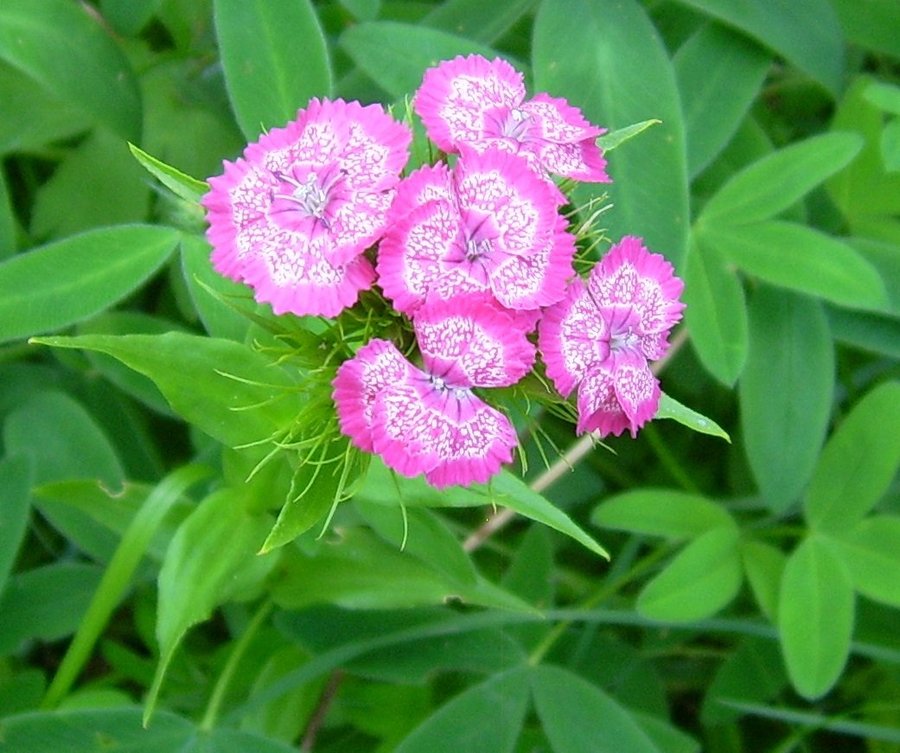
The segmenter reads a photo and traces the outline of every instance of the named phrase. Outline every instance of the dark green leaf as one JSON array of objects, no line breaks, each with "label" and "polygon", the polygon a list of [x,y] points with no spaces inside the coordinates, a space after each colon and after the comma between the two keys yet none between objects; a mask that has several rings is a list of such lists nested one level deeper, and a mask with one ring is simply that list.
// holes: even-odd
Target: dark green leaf
[{"label": "dark green leaf", "polygon": [[17,221],[7,186],[7,181],[1,169],[0,172],[0,262],[16,253],[17,242]]},{"label": "dark green leaf", "polygon": [[157,11],[162,4],[163,0],[102,0],[100,6],[104,16],[118,32],[126,36],[136,35],[148,22]]},{"label": "dark green leaf", "polygon": [[592,512],[591,521],[597,526],[646,535],[660,536],[673,540],[694,538],[710,530],[727,526],[733,523],[731,516],[724,507],[702,496],[674,490],[645,488],[621,493],[602,501]]},{"label": "dark green leaf", "polygon": [[883,52],[895,56],[900,56],[900,39],[895,30],[900,27],[900,6],[893,0],[866,0],[865,4],[854,0],[831,0],[849,41],[873,51]]},{"label": "dark green leaf", "polygon": [[787,558],[781,550],[770,544],[750,539],[741,543],[741,554],[748,583],[763,614],[773,623],[776,619],[781,578]]},{"label": "dark green leaf", "polygon": [[2,594],[7,578],[13,566],[28,523],[30,508],[30,492],[32,485],[32,461],[27,456],[13,455],[0,460],[0,594]]},{"label": "dark green leaf", "polygon": [[897,316],[850,310],[834,307],[828,307],[827,312],[832,333],[835,339],[852,347],[885,355],[891,358],[900,359],[900,320]]},{"label": "dark green leaf", "polygon": [[450,30],[455,34],[482,43],[489,44],[496,41],[533,7],[537,4],[537,0],[494,0],[488,4],[481,0],[446,0],[425,16],[422,23],[433,28]]}]

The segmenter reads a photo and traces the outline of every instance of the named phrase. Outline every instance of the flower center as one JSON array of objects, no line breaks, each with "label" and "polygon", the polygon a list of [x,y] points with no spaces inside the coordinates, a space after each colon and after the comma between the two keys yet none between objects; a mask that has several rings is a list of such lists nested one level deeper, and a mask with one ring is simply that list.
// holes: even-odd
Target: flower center
[{"label": "flower center", "polygon": [[320,226],[328,230],[335,205],[342,195],[343,172],[334,165],[320,170],[307,172],[296,168],[289,173],[275,172],[275,176],[281,183],[273,193],[271,211],[286,227],[296,228],[304,226],[311,221],[313,229]]},{"label": "flower center", "polygon": [[531,117],[517,109],[512,109],[503,121],[501,135],[519,141],[523,141],[526,137],[531,125]]}]

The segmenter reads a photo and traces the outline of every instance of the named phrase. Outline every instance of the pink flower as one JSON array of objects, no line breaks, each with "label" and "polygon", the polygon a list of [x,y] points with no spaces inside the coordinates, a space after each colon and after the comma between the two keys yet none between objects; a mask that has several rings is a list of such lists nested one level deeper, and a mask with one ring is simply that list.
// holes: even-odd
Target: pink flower
[{"label": "pink flower", "polygon": [[245,149],[242,159],[224,163],[224,174],[209,180],[211,188],[201,203],[207,208],[213,265],[222,275],[250,284],[258,301],[271,303],[276,314],[286,313],[332,316],[356,302],[359,292],[375,282],[374,268],[362,254],[382,236],[399,175],[406,162],[411,135],[407,127],[392,120],[380,106],[315,99],[286,127],[273,129]]},{"label": "pink flower", "polygon": [[668,333],[680,318],[684,305],[678,300],[684,286],[665,257],[648,252],[639,238],[628,236],[615,245],[592,271],[587,281],[577,278],[570,285],[565,299],[545,312],[540,325],[539,343],[547,374],[565,398],[578,387],[578,433],[595,430],[603,434],[621,434],[627,427],[632,435],[657,413],[660,395],[658,382],[650,370],[649,361],[660,359],[668,349]]},{"label": "pink flower", "polygon": [[411,477],[422,473],[435,488],[486,481],[511,459],[517,442],[515,431],[508,418],[475,395],[471,387],[505,386],[516,382],[532,367],[535,351],[511,317],[481,296],[464,296],[454,303],[438,300],[428,302],[418,313],[414,324],[425,370],[411,365],[390,341],[373,339],[340,367],[332,385],[341,429],[358,448],[379,454],[390,468]]},{"label": "pink flower", "polygon": [[571,265],[575,240],[566,231],[566,221],[557,213],[558,201],[555,190],[531,170],[524,159],[492,148],[482,153],[465,151],[452,171],[442,164],[420,168],[401,183],[389,217],[389,228],[380,245],[378,263],[379,283],[398,311],[412,314],[430,293],[447,300],[467,292],[488,292],[505,308],[528,312],[561,300],[567,280],[573,273]]},{"label": "pink flower", "polygon": [[561,99],[539,94],[527,101],[522,75],[503,59],[490,61],[478,55],[456,57],[427,70],[414,101],[415,109],[422,119],[429,137],[445,152],[456,152],[468,145],[480,151],[490,146],[521,154],[534,166],[546,171],[581,181],[610,182],[605,170],[606,163],[595,139],[606,130],[591,125],[578,109]]}]

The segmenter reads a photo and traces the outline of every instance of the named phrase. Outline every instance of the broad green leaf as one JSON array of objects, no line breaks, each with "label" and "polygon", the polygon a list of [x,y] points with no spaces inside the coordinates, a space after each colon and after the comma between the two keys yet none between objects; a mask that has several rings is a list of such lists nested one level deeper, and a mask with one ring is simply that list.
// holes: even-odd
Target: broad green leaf
[{"label": "broad green leaf", "polygon": [[718,380],[728,386],[733,386],[740,375],[746,359],[748,346],[748,329],[746,303],[742,284],[736,273],[726,263],[715,244],[705,243],[694,237],[689,247],[685,275],[685,286],[683,297],[686,307],[684,315],[691,342],[705,368]]},{"label": "broad green leaf", "polygon": [[102,567],[82,563],[64,562],[44,566],[12,576],[7,582],[5,590],[0,595],[0,657],[16,651],[24,641],[31,640],[56,641],[75,631],[103,573]]},{"label": "broad green leaf", "polygon": [[295,381],[286,371],[262,354],[236,342],[174,332],[161,335],[86,335],[78,337],[39,338],[35,342],[56,347],[90,350],[108,354],[152,379],[177,413],[225,445],[234,447],[264,440],[288,429],[303,403],[294,390]]},{"label": "broad green leaf", "polygon": [[224,727],[217,727],[210,730],[202,729],[193,722],[167,711],[157,713],[148,729],[142,725],[141,710],[135,707],[99,709],[76,709],[47,712],[28,713],[5,718],[3,722],[4,747],[11,751],[64,751],[68,753],[107,753],[111,751],[150,753],[240,753],[296,753],[295,747],[261,736]]},{"label": "broad green leaf", "polygon": [[86,232],[18,255],[0,264],[0,342],[59,329],[93,316],[116,303],[149,279],[169,257],[178,239],[178,232],[168,228],[140,225],[125,225]]},{"label": "broad green leaf", "polygon": [[844,419],[827,443],[815,468],[805,500],[805,513],[810,526],[819,530],[837,533],[848,530],[874,507],[895,478],[900,464],[900,434],[892,428],[900,425],[900,382],[893,381],[878,385],[865,395]]},{"label": "broad green leaf", "polygon": [[[856,237],[847,239],[848,243],[875,268],[886,283],[900,279],[900,219],[886,218],[870,223],[863,223],[870,237]],[[900,285],[886,284],[889,301],[888,311],[900,318]]]},{"label": "broad green leaf", "polygon": [[676,622],[689,622],[709,617],[727,605],[738,593],[742,580],[742,571],[738,545],[739,532],[736,526],[732,523],[702,533],[690,542],[641,590],[636,603],[637,612],[651,619]]},{"label": "broad green leaf", "polygon": [[792,144],[761,159],[736,174],[707,202],[697,223],[703,226],[735,225],[769,219],[786,210],[819,184],[842,169],[858,155],[863,145],[862,139],[856,133],[832,132]]},{"label": "broad green leaf", "polygon": [[360,69],[395,99],[412,96],[421,83],[425,69],[443,60],[462,54],[478,53],[488,58],[495,58],[498,54],[485,45],[468,38],[422,26],[391,21],[374,21],[351,26],[340,36],[340,46]]},{"label": "broad green leaf", "polygon": [[739,397],[745,447],[750,466],[766,504],[774,511],[784,511],[795,501],[811,477],[825,435],[832,406],[834,363],[833,346],[825,317],[820,305],[816,301],[760,286],[750,304],[750,345],[747,363],[739,384]]},{"label": "broad green leaf", "polygon": [[779,548],[765,542],[753,540],[745,540],[740,545],[743,564],[748,583],[763,614],[771,623],[776,621],[781,579],[787,557]]},{"label": "broad green leaf", "polygon": [[832,550],[832,545],[817,536],[810,536],[788,557],[781,583],[778,612],[778,627],[784,657],[792,685],[806,699],[815,699],[828,692],[839,678],[849,654],[854,617],[854,598],[851,582],[844,564]]},{"label": "broad green leaf", "polygon": [[892,607],[900,607],[900,536],[900,517],[891,515],[878,515],[862,520],[849,530],[835,533],[837,544],[855,589],[864,596]]},{"label": "broad green leaf", "polygon": [[17,244],[17,221],[9,193],[5,176],[0,169],[0,262],[16,253]]},{"label": "broad green leaf", "polygon": [[654,419],[671,419],[699,433],[715,436],[730,442],[730,436],[718,424],[705,416],[682,404],[663,392],[661,396],[659,407]]},{"label": "broad green leaf", "polygon": [[529,674],[524,668],[517,668],[493,676],[481,683],[468,688],[441,707],[418,727],[395,749],[395,753],[452,753],[481,750],[497,753],[513,753],[524,721],[528,705]]},{"label": "broad green leaf", "polygon": [[716,23],[712,23],[700,27],[679,49],[673,60],[684,110],[685,129],[689,176],[696,176],[716,157],[730,140],[758,94],[771,63],[770,55],[744,36]]},{"label": "broad green leaf", "polygon": [[620,493],[603,501],[592,511],[591,520],[596,526],[646,535],[661,536],[671,540],[692,539],[712,529],[726,527],[734,521],[724,507],[702,496],[675,490],[647,488]]},{"label": "broad green leaf", "polygon": [[581,108],[588,120],[613,130],[654,118],[663,122],[649,131],[636,144],[609,155],[609,172],[615,181],[609,186],[580,186],[575,195],[579,204],[607,191],[616,209],[606,217],[613,240],[630,233],[644,237],[650,249],[664,254],[681,270],[686,252],[688,222],[688,185],[682,112],[673,67],[653,25],[636,0],[546,0],[540,5],[535,22],[533,53],[535,88],[567,99],[572,105]]},{"label": "broad green leaf", "polygon": [[347,10],[358,21],[368,21],[373,20],[378,16],[382,4],[382,0],[339,0],[341,6]]},{"label": "broad green leaf", "polygon": [[104,124],[125,139],[137,142],[141,129],[141,103],[138,85],[127,59],[98,20],[86,7],[68,0],[43,0],[39,4],[29,0],[4,0],[0,9],[0,58],[27,74],[54,96],[73,105],[96,121]]},{"label": "broad green leaf", "polygon": [[488,4],[480,0],[447,0],[437,6],[422,19],[423,25],[439,29],[452,30],[453,33],[480,43],[489,44],[496,41],[520,19],[537,4],[537,0],[494,0]]},{"label": "broad green leaf", "polygon": [[767,221],[732,227],[703,227],[702,244],[716,246],[722,255],[745,273],[772,284],[852,308],[884,309],[889,305],[885,285],[876,269],[852,247],[836,238],[804,225],[780,221]]},{"label": "broad green leaf", "polygon": [[827,311],[830,328],[835,339],[852,347],[883,355],[900,360],[900,317],[871,312],[855,311],[834,307],[828,307]]},{"label": "broad green leaf", "polygon": [[207,183],[188,175],[145,152],[133,144],[128,145],[132,156],[152,175],[175,194],[186,201],[196,203],[208,192],[209,188]]},{"label": "broad green leaf", "polygon": [[682,731],[673,723],[667,722],[668,711],[659,716],[632,709],[631,713],[641,728],[659,750],[668,753],[701,753],[701,746],[699,742],[688,734]]},{"label": "broad green leaf", "polygon": [[324,36],[314,7],[310,0],[214,0],[215,24],[228,92],[238,122],[247,139],[253,140],[265,129],[282,125],[295,118],[298,108],[305,108],[311,97],[328,97],[332,87],[331,65]]},{"label": "broad green leaf", "polygon": [[526,483],[509,471],[504,470],[492,479],[490,486],[492,500],[497,504],[511,508],[518,513],[538,522],[542,523],[570,537],[601,557],[610,558],[606,550],[587,534],[562,511],[556,507],[543,496],[529,487]]},{"label": "broad green leaf", "polygon": [[537,713],[544,731],[556,753],[662,753],[644,730],[643,731],[632,714],[601,689],[568,670],[548,665],[538,665],[531,671],[531,689]]},{"label": "broad green leaf", "polygon": [[900,39],[896,32],[900,25],[900,6],[893,0],[867,0],[863,4],[856,0],[831,0],[848,40],[867,49],[900,57]]},{"label": "broad green leaf", "polygon": [[892,84],[876,81],[867,87],[864,93],[865,99],[885,112],[900,116],[900,86]]},{"label": "broad green leaf", "polygon": [[844,70],[844,42],[838,18],[829,0],[770,0],[760,3],[749,0],[680,0],[684,4],[706,13],[742,31],[766,45],[834,93],[840,89]]},{"label": "broad green leaf", "polygon": [[3,594],[4,585],[12,569],[29,520],[30,504],[30,492],[32,485],[32,460],[22,455],[11,455],[0,460],[0,594]]},{"label": "broad green leaf", "polygon": [[154,708],[160,687],[175,650],[190,627],[208,618],[214,608],[240,593],[241,589],[263,578],[277,560],[276,555],[257,556],[259,549],[272,522],[267,515],[248,515],[242,503],[240,492],[226,487],[206,498],[182,524],[171,543],[159,575],[159,601],[156,630],[160,656],[155,677],[145,705],[145,721],[149,718]]}]

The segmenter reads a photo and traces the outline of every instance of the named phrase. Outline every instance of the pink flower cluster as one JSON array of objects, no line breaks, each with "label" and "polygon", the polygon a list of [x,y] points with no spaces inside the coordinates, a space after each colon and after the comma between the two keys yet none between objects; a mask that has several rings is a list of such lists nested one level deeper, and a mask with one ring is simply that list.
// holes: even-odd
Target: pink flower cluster
[{"label": "pink flower cluster", "polygon": [[315,99],[289,126],[266,133],[214,179],[203,202],[208,214],[213,266],[224,275],[252,286],[258,301],[270,303],[277,314],[336,316],[376,282],[395,309],[411,320],[421,366],[414,365],[389,339],[372,339],[339,367],[332,386],[340,428],[359,449],[379,454],[388,466],[407,476],[422,474],[435,487],[486,481],[512,458],[518,439],[507,415],[485,402],[477,391],[514,385],[533,368],[538,343],[549,378],[565,398],[577,388],[578,432],[633,433],[657,412],[660,390],[648,364],[666,353],[668,333],[681,316],[681,282],[661,255],[649,253],[638,238],[624,237],[583,281],[572,269],[577,245],[559,208],[567,201],[552,176],[607,183],[604,157],[595,140],[604,130],[588,123],[577,108],[542,93],[527,100],[522,76],[506,62],[472,55],[443,62],[427,71],[413,103],[431,141],[456,160],[422,166],[401,180],[412,133],[377,106]]}]

